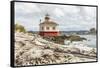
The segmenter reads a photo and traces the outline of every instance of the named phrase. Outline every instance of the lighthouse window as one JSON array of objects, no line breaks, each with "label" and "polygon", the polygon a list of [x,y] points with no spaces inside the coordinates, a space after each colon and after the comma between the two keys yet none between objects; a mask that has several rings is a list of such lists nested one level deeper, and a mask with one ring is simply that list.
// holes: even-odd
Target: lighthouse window
[{"label": "lighthouse window", "polygon": [[55,27],[53,27],[53,30],[55,30]]},{"label": "lighthouse window", "polygon": [[42,30],[44,30],[44,27],[42,27]]},{"label": "lighthouse window", "polygon": [[49,30],[49,27],[45,28],[48,30]]}]

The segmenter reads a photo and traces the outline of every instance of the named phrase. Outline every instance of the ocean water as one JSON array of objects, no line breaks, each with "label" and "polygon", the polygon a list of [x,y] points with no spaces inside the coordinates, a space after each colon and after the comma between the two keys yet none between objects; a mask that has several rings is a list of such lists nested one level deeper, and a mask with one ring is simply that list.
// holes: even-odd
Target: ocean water
[{"label": "ocean water", "polygon": [[97,43],[96,35],[78,35],[87,39],[86,41],[82,41],[90,47],[95,47],[96,49]]},{"label": "ocean water", "polygon": [[[91,47],[96,48],[97,46],[97,44],[96,35],[80,35],[78,36],[83,37],[87,39],[87,40],[80,41],[76,41],[73,43],[79,43],[77,45],[81,43],[89,47]],[[69,43],[68,42],[68,40],[65,40],[65,44]],[[72,44],[72,43],[71,42],[71,44]]]}]

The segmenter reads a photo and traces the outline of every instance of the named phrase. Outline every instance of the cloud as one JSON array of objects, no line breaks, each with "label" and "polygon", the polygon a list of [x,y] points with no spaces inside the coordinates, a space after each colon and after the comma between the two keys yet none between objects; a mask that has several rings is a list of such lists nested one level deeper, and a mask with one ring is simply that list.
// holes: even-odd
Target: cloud
[{"label": "cloud", "polygon": [[59,5],[43,4],[33,3],[26,3],[16,2],[15,5],[15,22],[18,22],[16,21],[21,22],[19,23],[26,27],[27,30],[32,30],[32,29],[37,31],[39,30],[38,27],[40,26],[38,26],[40,22],[40,18],[43,22],[44,21],[44,17],[46,13],[49,13],[50,17],[52,18],[50,19],[56,22],[60,25],[59,28],[61,30],[66,30],[64,31],[71,30],[87,30],[93,27],[97,28],[96,27],[96,8],[94,7],[79,6]]},{"label": "cloud", "polygon": [[61,9],[57,8],[53,10],[55,11],[53,12],[55,16],[60,17],[64,16],[64,13]]},{"label": "cloud", "polygon": [[39,8],[38,8],[36,4],[30,3],[23,3],[19,2],[17,3],[16,1],[15,6],[15,10],[21,10],[18,12],[24,11],[24,13],[29,13],[34,12],[32,13],[41,12]]}]

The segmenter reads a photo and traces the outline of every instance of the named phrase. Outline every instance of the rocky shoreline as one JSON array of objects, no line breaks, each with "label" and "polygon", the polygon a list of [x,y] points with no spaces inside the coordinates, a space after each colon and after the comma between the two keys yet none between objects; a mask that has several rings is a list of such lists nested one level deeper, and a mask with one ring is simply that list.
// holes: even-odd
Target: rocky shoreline
[{"label": "rocky shoreline", "polygon": [[51,64],[68,63],[83,62],[96,61],[97,54],[96,49],[97,48],[86,47],[88,46],[83,46],[77,47],[80,45],[73,46],[75,45],[70,45],[69,43],[69,46],[59,44],[48,41],[44,39],[40,36],[36,34],[32,34],[26,33],[16,32],[15,35],[15,65],[17,66],[32,65],[36,65]]}]

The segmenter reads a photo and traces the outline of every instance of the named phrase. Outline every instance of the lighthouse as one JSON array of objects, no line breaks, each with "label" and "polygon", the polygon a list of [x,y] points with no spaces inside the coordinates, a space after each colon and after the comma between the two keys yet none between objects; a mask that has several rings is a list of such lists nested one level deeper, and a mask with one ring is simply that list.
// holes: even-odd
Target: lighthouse
[{"label": "lighthouse", "polygon": [[46,14],[43,22],[40,22],[39,27],[39,35],[47,37],[50,36],[50,37],[53,36],[59,36],[58,24],[56,22],[52,21],[51,20],[49,15],[47,14]]}]

